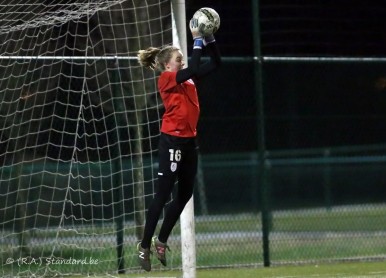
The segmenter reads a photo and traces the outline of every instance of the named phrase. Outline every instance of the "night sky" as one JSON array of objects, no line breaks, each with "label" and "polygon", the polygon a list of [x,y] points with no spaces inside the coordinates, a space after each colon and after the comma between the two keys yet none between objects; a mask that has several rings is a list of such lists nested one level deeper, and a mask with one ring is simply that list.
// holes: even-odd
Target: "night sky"
[{"label": "night sky", "polygon": [[[384,144],[386,136],[386,62],[339,62],[263,62],[263,86],[267,149],[315,148],[332,146]],[[306,57],[349,57],[353,58],[370,57],[386,57],[386,6],[383,1],[358,1],[340,0],[336,1],[318,0],[261,0],[260,7],[261,52],[263,56]],[[253,85],[253,64],[232,63],[225,63],[217,75],[213,77],[211,86],[216,83],[218,94],[212,95],[213,88],[205,88],[201,98],[203,110],[200,128],[203,132],[203,150],[213,151],[213,144],[219,152],[227,151],[252,150],[256,149],[256,133],[257,120],[256,95]],[[200,7],[205,6],[216,8],[221,17],[221,28],[215,36],[220,45],[223,57],[240,57],[247,58],[253,56],[252,17],[251,0],[241,4],[231,1],[222,1],[220,6],[217,1],[187,1],[187,17]],[[206,140],[218,140],[219,135],[222,139],[220,143],[214,144]],[[240,137],[240,128],[245,136]]]},{"label": "night sky", "polygon": [[[262,54],[266,56],[276,55],[293,56],[307,56],[311,55],[326,56],[386,56],[386,34],[385,30],[386,22],[386,6],[384,1],[377,0],[367,1],[337,0],[259,0],[260,10],[259,15],[260,19],[261,41]],[[227,56],[244,56],[253,55],[252,32],[252,13],[257,12],[251,10],[251,1],[246,1],[242,4],[227,0],[221,2],[221,6],[218,1],[186,0],[188,18],[198,9],[203,6],[214,7],[221,17],[221,28],[217,35],[222,41],[222,53]]]}]

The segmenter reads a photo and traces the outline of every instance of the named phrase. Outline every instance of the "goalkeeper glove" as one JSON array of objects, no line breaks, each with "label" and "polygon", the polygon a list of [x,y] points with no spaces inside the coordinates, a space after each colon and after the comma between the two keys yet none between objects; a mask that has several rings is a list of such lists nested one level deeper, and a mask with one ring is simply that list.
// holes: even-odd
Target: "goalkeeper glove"
[{"label": "goalkeeper glove", "polygon": [[202,39],[202,36],[199,31],[198,20],[199,19],[193,18],[190,20],[190,24],[189,24],[193,39],[195,40],[198,39]]},{"label": "goalkeeper glove", "polygon": [[205,46],[211,43],[215,42],[215,38],[213,34],[212,34],[208,36],[206,36],[204,37],[203,42],[204,46]]},{"label": "goalkeeper glove", "polygon": [[199,31],[198,22],[198,20],[194,18],[193,17],[190,21],[190,24],[189,24],[191,32],[193,37],[194,43],[193,47],[194,49],[196,48],[201,49],[203,45],[203,39]]}]

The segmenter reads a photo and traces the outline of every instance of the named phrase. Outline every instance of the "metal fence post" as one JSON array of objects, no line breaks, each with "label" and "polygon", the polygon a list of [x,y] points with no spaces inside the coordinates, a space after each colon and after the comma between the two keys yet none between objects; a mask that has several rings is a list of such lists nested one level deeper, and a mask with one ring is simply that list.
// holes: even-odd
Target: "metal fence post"
[{"label": "metal fence post", "polygon": [[253,31],[254,57],[254,81],[257,98],[257,129],[258,151],[258,160],[259,164],[258,172],[259,170],[258,186],[260,186],[261,198],[260,198],[262,210],[262,222],[263,244],[263,252],[264,266],[270,266],[269,249],[269,218],[267,206],[267,200],[265,199],[267,190],[266,175],[266,158],[265,135],[264,103],[262,80],[262,59],[260,45],[259,7],[259,0],[252,0]]}]

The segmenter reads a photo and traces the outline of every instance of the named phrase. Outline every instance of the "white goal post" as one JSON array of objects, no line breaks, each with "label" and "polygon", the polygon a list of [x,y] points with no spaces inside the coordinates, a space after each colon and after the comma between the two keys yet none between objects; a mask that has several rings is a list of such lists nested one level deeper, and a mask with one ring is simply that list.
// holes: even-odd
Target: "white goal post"
[{"label": "white goal post", "polygon": [[[183,275],[184,278],[196,278],[196,251],[195,232],[194,209],[194,202],[192,197],[186,205],[182,213],[180,218],[181,234],[181,244]],[[172,29],[177,31],[177,34],[173,36],[174,44],[180,44],[180,49],[182,50],[184,57],[188,57],[187,50],[187,35],[186,28],[187,22],[186,15],[185,0],[172,0],[172,12],[173,18],[176,23],[176,28]]]}]

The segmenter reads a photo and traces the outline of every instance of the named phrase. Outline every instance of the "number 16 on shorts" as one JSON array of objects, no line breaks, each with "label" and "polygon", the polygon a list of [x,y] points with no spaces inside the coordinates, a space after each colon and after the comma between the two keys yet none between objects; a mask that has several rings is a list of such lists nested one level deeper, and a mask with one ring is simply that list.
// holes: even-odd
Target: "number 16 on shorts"
[{"label": "number 16 on shorts", "polygon": [[178,150],[173,149],[169,149],[170,159],[171,163],[170,168],[172,172],[175,172],[177,169],[177,162],[179,162],[180,161],[182,156],[181,151],[182,150],[176,149]]}]

